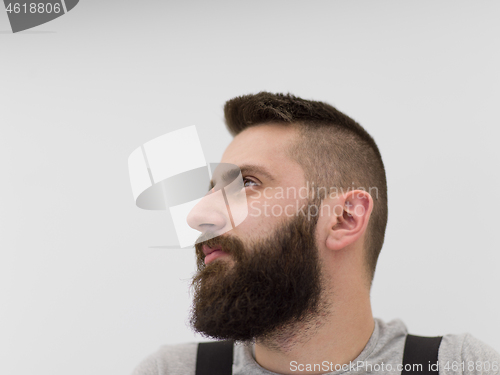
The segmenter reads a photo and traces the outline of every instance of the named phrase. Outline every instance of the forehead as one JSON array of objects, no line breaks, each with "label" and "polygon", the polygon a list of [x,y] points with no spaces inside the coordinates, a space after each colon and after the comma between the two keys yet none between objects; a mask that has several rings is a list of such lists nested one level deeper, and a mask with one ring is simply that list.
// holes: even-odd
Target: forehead
[{"label": "forehead", "polygon": [[294,127],[278,124],[264,124],[247,128],[236,136],[224,152],[221,162],[234,164],[241,167],[243,165],[252,165],[264,167],[274,176],[282,182],[286,182],[291,176],[295,180],[293,185],[296,185],[297,179],[304,179],[304,174],[300,165],[288,155],[287,151],[290,146],[298,137],[298,131]]}]

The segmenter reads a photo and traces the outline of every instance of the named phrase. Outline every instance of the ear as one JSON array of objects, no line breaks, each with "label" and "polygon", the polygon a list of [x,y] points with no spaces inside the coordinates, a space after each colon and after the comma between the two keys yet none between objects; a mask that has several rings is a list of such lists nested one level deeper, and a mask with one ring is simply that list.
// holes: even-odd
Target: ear
[{"label": "ear", "polygon": [[326,247],[331,250],[340,250],[356,242],[362,237],[366,230],[373,207],[373,200],[370,194],[363,190],[353,190],[337,198],[329,221],[327,230]]}]

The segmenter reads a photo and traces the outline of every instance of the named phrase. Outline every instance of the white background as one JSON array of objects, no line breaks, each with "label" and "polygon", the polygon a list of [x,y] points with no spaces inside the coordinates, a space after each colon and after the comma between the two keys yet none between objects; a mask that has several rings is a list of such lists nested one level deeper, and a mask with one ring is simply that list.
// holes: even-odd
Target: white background
[{"label": "white background", "polygon": [[500,3],[496,1],[280,1],[210,2],[101,1],[83,0],[69,14],[25,33],[11,34],[6,14],[0,12],[0,374],[128,374],[146,356],[163,344],[204,339],[193,334],[186,322],[191,302],[187,287],[195,266],[193,250],[160,250],[148,246],[167,244],[172,235],[165,213],[141,210],[134,205],[127,168],[127,156],[141,144],[170,131],[196,124],[207,161],[217,162],[231,139],[223,124],[222,105],[233,96],[262,91],[289,92],[305,98],[327,101],[360,122],[377,140],[386,166],[389,188],[389,224],[372,292],[374,315],[386,320],[400,317],[414,334],[433,335],[469,332],[500,352],[499,285],[499,179],[500,25]]}]

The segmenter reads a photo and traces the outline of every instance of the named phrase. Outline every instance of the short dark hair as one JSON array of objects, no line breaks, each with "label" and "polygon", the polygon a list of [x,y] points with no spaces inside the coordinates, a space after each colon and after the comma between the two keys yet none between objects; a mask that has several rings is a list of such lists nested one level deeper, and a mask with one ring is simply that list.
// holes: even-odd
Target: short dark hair
[{"label": "short dark hair", "polygon": [[253,126],[272,123],[286,124],[299,130],[299,139],[289,150],[290,154],[304,169],[306,179],[315,183],[317,187],[333,187],[352,190],[360,188],[375,188],[377,193],[373,198],[374,205],[365,239],[366,262],[368,279],[371,286],[378,258],[383,244],[388,217],[387,188],[385,169],[380,152],[374,140],[361,125],[332,106],[323,102],[302,99],[290,94],[274,94],[266,92],[261,92],[257,94],[240,96],[227,101],[224,107],[226,125],[231,135],[235,136],[247,128]]}]

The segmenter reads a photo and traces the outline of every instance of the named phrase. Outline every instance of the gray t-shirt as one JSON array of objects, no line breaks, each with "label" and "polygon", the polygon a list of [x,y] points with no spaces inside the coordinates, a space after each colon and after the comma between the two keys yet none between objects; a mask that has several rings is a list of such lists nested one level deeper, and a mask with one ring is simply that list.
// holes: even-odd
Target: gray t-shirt
[{"label": "gray t-shirt", "polygon": [[[396,320],[386,323],[379,319],[375,319],[375,329],[366,346],[357,358],[343,368],[333,368],[327,359],[321,363],[305,363],[291,362],[289,373],[304,371],[309,372],[316,372],[321,371],[329,375],[373,375],[400,374],[407,329],[404,323],[400,320]],[[439,351],[439,374],[444,375],[480,374],[495,375],[500,374],[500,355],[487,345],[468,334],[462,334],[456,335],[450,334],[443,337]],[[195,375],[197,343],[167,345],[160,347],[158,351],[148,357],[139,364],[132,375]],[[253,347],[249,345],[236,344],[234,350],[233,375],[277,375],[260,366],[255,360]]]}]

